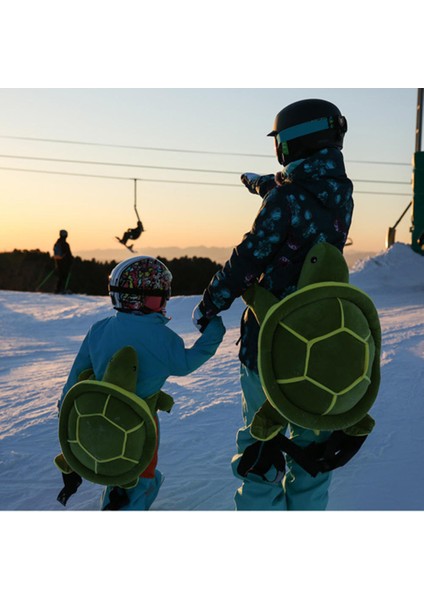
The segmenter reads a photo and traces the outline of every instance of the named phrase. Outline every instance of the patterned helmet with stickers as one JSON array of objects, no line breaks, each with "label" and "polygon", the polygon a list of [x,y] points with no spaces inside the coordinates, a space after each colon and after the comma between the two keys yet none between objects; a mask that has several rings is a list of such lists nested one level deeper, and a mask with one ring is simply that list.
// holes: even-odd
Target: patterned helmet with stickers
[{"label": "patterned helmet with stickers", "polygon": [[172,275],[168,268],[159,260],[150,256],[139,256],[122,261],[112,271],[109,277],[109,293],[114,309],[125,312],[139,312],[146,313],[163,311],[166,301],[171,297],[171,289]]}]

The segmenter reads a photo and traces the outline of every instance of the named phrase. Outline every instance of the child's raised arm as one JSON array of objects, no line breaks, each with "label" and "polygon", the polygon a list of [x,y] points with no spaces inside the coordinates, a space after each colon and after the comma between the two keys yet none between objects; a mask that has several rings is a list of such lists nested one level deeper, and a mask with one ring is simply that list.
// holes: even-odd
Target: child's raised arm
[{"label": "child's raised arm", "polygon": [[185,348],[184,342],[181,337],[176,334],[173,335],[167,349],[171,375],[184,376],[196,370],[214,355],[222,340],[226,331],[221,317],[214,317],[209,323],[204,332],[196,341],[191,348]]}]

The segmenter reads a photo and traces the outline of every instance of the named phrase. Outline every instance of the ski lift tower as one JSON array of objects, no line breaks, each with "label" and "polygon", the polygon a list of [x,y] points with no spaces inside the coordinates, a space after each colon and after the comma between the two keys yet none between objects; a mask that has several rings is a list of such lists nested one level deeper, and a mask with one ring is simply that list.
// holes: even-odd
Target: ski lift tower
[{"label": "ski lift tower", "polygon": [[415,146],[415,152],[413,158],[413,173],[412,186],[413,190],[412,213],[412,225],[410,229],[412,236],[412,240],[411,245],[413,250],[424,256],[424,153],[421,149],[423,105],[423,88],[418,88],[417,109],[416,131]]}]

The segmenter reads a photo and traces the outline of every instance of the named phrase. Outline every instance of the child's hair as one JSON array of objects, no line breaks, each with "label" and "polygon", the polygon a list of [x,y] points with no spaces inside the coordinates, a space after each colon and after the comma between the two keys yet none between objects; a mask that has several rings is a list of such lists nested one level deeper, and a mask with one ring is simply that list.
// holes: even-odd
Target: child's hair
[{"label": "child's hair", "polygon": [[159,260],[150,256],[139,256],[122,261],[112,271],[109,277],[109,293],[113,305],[116,310],[123,312],[147,313],[154,312],[164,312],[166,303],[171,295],[171,289],[172,275],[168,268]]}]

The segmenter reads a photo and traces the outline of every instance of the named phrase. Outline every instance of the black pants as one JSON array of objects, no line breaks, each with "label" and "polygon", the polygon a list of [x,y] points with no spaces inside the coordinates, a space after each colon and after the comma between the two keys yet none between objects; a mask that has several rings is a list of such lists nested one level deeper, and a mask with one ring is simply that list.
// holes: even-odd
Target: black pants
[{"label": "black pants", "polygon": [[64,293],[66,290],[66,284],[70,269],[70,265],[66,264],[62,264],[61,262],[56,262],[56,271],[57,281],[55,291],[55,293]]}]

